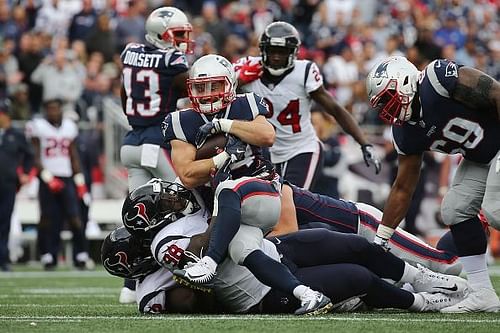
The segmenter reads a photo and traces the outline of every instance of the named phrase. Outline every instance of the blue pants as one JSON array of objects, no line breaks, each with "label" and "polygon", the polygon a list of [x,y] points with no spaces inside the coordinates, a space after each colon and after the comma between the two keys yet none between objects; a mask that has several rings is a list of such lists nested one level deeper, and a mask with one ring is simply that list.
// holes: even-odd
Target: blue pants
[{"label": "blue pants", "polygon": [[6,183],[0,185],[0,266],[5,265],[9,262],[8,240],[9,236],[10,229],[11,217],[14,205],[16,192],[16,183]]}]

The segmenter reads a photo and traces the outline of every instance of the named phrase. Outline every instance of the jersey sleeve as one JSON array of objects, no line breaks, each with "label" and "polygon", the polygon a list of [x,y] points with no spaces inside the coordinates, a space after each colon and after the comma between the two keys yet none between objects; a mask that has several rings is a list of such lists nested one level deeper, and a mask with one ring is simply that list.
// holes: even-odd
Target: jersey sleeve
[{"label": "jersey sleeve", "polygon": [[418,132],[418,126],[412,126],[408,124],[404,124],[403,126],[392,126],[392,132],[393,142],[396,152],[400,155],[418,155],[423,153],[426,149],[422,145],[420,140],[422,133]]},{"label": "jersey sleeve", "polygon": [[306,70],[304,82],[305,89],[308,94],[314,91],[315,91],[323,85],[323,77],[317,65],[313,62],[309,62],[306,67]]},{"label": "jersey sleeve", "polygon": [[440,95],[446,97],[450,97],[451,93],[455,88],[458,81],[458,70],[461,66],[452,61],[444,59],[438,59],[430,63],[426,68],[426,74],[428,78],[430,83],[436,92]]},{"label": "jersey sleeve", "polygon": [[265,100],[261,97],[253,93],[248,93],[244,94],[238,95],[236,99],[231,106],[231,111],[230,119],[246,120],[250,121],[254,119],[260,115],[267,116],[269,113],[269,109],[268,105]]},{"label": "jersey sleeve", "polygon": [[188,62],[186,56],[181,52],[177,51],[172,53],[170,57],[169,57],[165,55],[166,67],[170,70],[172,75],[174,76],[181,73],[188,71]]}]

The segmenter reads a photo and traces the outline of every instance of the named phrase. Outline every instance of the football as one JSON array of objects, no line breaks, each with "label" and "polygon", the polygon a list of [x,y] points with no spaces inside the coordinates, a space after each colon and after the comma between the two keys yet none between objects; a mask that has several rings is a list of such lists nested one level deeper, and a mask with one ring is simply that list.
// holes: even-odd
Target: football
[{"label": "football", "polygon": [[204,144],[197,150],[195,158],[197,160],[210,158],[223,151],[228,139],[225,133],[219,133],[208,138]]}]

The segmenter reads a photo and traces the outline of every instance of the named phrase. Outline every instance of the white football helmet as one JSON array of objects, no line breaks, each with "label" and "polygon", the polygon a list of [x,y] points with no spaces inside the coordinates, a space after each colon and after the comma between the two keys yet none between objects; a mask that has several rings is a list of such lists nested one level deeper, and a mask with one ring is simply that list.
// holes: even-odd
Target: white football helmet
[{"label": "white football helmet", "polygon": [[411,104],[417,90],[418,77],[420,73],[416,67],[404,57],[400,56],[394,56],[386,59],[375,65],[367,76],[366,85],[370,105],[379,113],[379,117],[386,123],[400,125],[411,118],[412,112]]},{"label": "white football helmet", "polygon": [[152,12],[148,17],[145,24],[146,33],[145,37],[147,41],[158,48],[162,49],[175,48],[185,53],[192,53],[194,41],[189,38],[192,27],[188,20],[186,15],[180,10],[174,7],[160,7]]},{"label": "white football helmet", "polygon": [[188,94],[194,109],[198,112],[206,114],[215,114],[232,102],[236,95],[237,77],[232,64],[227,59],[220,55],[210,54],[202,57],[193,63],[189,73],[189,78],[187,81],[187,86]]}]

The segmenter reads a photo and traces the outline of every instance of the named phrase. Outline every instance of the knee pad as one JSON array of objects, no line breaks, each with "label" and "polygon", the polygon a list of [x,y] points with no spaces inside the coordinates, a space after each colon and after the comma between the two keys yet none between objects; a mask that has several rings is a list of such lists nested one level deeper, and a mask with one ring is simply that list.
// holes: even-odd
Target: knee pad
[{"label": "knee pad", "polygon": [[448,225],[453,225],[467,220],[476,216],[479,210],[479,207],[475,207],[471,202],[467,196],[457,194],[451,189],[445,196],[442,203],[441,208],[441,213],[444,224]]},{"label": "knee pad", "polygon": [[259,228],[243,225],[241,225],[239,230],[230,243],[228,247],[228,253],[230,258],[237,264],[241,265],[247,256],[254,251],[261,248],[263,237],[263,233]]}]

